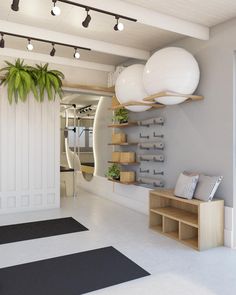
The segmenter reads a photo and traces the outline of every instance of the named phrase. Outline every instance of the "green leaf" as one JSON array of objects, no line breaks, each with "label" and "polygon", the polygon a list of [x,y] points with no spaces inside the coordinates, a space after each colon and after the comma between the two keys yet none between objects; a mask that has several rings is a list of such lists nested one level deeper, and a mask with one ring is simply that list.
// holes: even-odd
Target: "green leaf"
[{"label": "green leaf", "polygon": [[15,88],[16,90],[19,86],[21,81],[21,76],[20,78],[19,70],[16,74],[15,83]]},{"label": "green leaf", "polygon": [[48,76],[46,76],[46,87],[48,98],[50,101],[53,99],[52,88],[51,87],[50,80]]},{"label": "green leaf", "polygon": [[35,82],[31,83],[31,90],[33,93],[36,100],[38,101],[39,99],[38,93],[35,83],[33,83]]},{"label": "green leaf", "polygon": [[13,98],[14,87],[13,86],[15,85],[11,84],[8,84],[8,100],[10,104],[12,104]]},{"label": "green leaf", "polygon": [[29,73],[22,70],[21,69],[20,74],[21,78],[23,82],[24,82],[26,87],[26,92],[27,90],[28,94],[31,88],[32,79]]}]

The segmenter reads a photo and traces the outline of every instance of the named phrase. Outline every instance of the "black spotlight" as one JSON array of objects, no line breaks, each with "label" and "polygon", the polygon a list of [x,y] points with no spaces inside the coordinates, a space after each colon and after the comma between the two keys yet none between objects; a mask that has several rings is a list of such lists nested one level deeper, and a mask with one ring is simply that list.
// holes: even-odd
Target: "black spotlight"
[{"label": "black spotlight", "polygon": [[53,4],[53,7],[51,11],[51,15],[55,16],[59,16],[61,14],[61,10],[60,7],[56,6],[56,4],[57,0],[52,0]]},{"label": "black spotlight", "polygon": [[116,23],[114,27],[114,30],[117,31],[123,31],[124,29],[124,24],[119,21],[119,16],[114,17],[116,18]]},{"label": "black spotlight", "polygon": [[0,48],[4,48],[5,46],[4,34],[2,32],[1,34],[0,47]]},{"label": "black spotlight", "polygon": [[82,23],[83,27],[87,28],[88,27],[91,20],[91,16],[89,14],[89,10],[90,9],[86,8],[87,15],[85,19]]},{"label": "black spotlight", "polygon": [[14,11],[18,11],[19,9],[19,1],[21,0],[13,0],[11,7],[12,10]]},{"label": "black spotlight", "polygon": [[50,56],[55,56],[56,50],[54,46],[56,45],[53,43],[52,42],[52,47],[53,47],[50,53]]}]

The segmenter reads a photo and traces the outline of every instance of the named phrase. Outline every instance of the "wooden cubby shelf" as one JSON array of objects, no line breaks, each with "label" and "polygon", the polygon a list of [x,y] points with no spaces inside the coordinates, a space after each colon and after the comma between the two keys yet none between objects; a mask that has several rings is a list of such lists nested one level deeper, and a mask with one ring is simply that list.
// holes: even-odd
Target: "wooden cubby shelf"
[{"label": "wooden cubby shelf", "polygon": [[150,192],[150,201],[149,224],[150,228],[166,236],[179,241],[188,246],[200,251],[223,245],[224,243],[223,235],[224,229],[224,200],[215,199],[209,203],[194,199],[190,200],[175,197],[172,190],[158,189],[160,190],[154,190]]}]

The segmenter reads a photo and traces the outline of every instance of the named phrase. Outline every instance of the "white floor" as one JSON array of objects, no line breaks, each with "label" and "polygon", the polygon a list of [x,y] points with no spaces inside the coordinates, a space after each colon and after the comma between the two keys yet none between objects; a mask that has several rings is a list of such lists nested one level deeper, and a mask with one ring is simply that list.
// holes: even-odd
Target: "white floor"
[{"label": "white floor", "polygon": [[0,216],[0,225],[19,223],[31,221],[71,216],[87,227],[89,231],[15,243],[0,245],[0,268],[54,257],[88,250],[108,246],[113,246],[152,274],[151,276],[94,292],[89,294],[103,294],[110,295],[114,294],[145,295],[175,295],[179,294],[184,295],[214,295],[236,295],[236,251],[224,247],[206,251],[200,253],[148,229],[148,220],[146,216],[101,198],[97,197],[86,192],[81,192],[78,199],[67,198],[62,200],[62,209],[46,211]]}]

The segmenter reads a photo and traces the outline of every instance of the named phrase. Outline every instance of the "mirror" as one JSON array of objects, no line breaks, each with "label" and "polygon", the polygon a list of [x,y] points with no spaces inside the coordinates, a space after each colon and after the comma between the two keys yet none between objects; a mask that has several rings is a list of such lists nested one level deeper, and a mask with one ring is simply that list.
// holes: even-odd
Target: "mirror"
[{"label": "mirror", "polygon": [[97,94],[71,91],[65,91],[63,99],[61,101],[60,117],[61,123],[61,168],[71,172],[76,171],[82,172],[84,179],[88,181],[92,180],[96,167],[94,143],[94,132],[95,134],[94,126],[95,121],[101,120],[101,115],[97,114],[98,107],[104,104],[104,101],[112,102],[108,98]]}]

